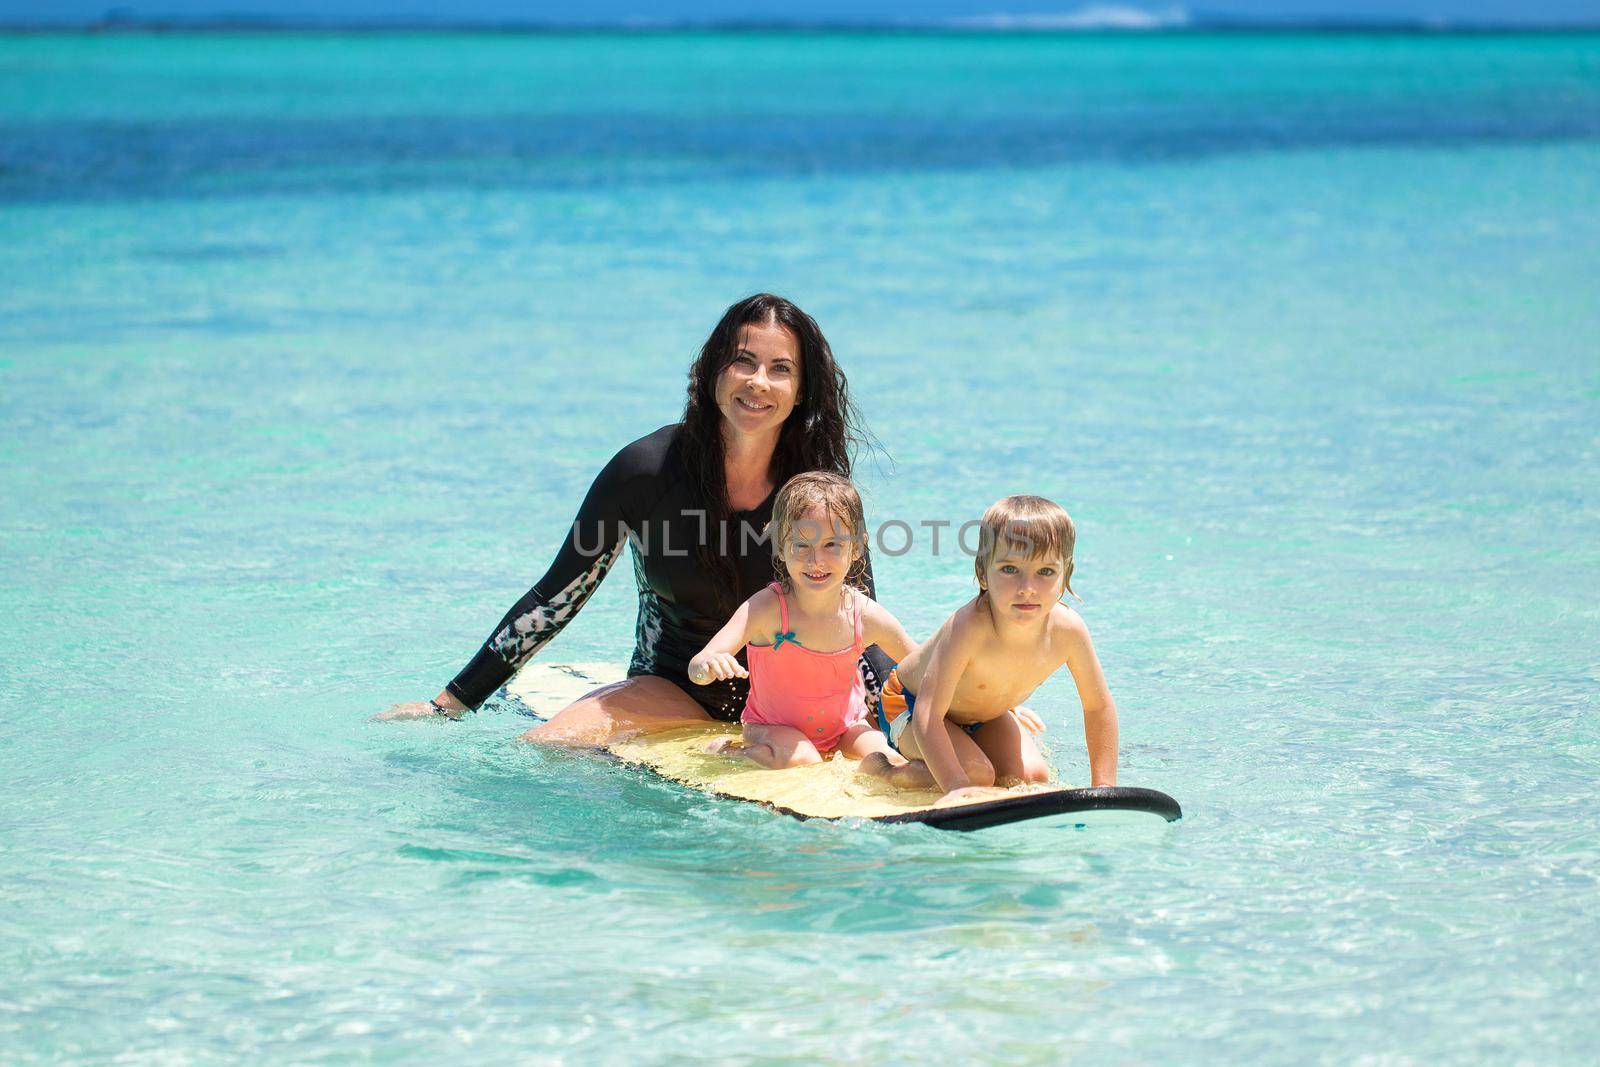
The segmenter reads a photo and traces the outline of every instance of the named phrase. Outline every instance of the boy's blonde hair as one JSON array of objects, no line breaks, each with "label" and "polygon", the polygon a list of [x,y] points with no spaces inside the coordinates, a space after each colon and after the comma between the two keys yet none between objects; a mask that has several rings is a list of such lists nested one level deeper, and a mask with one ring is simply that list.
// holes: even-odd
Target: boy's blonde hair
[{"label": "boy's blonde hair", "polygon": [[1074,567],[1075,525],[1067,512],[1053,501],[1035,495],[1014,495],[1001,499],[987,509],[981,521],[980,545],[975,558],[975,572],[984,596],[987,592],[983,585],[987,569],[1001,546],[1024,554],[1029,558],[1059,559],[1062,563],[1066,593],[1077,596],[1069,585]]},{"label": "boy's blonde hair", "polygon": [[849,479],[831,472],[813,471],[793,476],[779,491],[774,499],[772,550],[777,579],[787,590],[791,583],[784,563],[783,548],[807,511],[819,506],[848,530],[844,536],[856,554],[845,579],[852,585],[862,586],[867,564],[865,551],[866,529],[863,507],[858,491]]}]

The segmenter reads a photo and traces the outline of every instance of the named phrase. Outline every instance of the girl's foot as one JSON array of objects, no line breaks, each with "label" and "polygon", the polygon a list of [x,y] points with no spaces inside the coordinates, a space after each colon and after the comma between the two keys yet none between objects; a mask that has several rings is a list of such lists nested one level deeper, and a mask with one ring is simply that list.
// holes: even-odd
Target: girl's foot
[{"label": "girl's foot", "polygon": [[886,753],[873,752],[862,758],[860,766],[863,772],[883,779],[896,788],[911,790],[923,790],[933,788],[936,783],[924,762],[920,760],[894,764]]},{"label": "girl's foot", "polygon": [[873,776],[887,779],[896,768],[885,752],[871,752],[860,758],[860,771]]},{"label": "girl's foot", "polygon": [[929,790],[937,787],[936,780],[923,761],[915,760],[894,769],[888,780],[897,788],[905,790]]},{"label": "girl's foot", "polygon": [[706,745],[705,751],[711,754],[739,757],[747,755],[747,745],[739,738],[725,736],[714,739]]}]

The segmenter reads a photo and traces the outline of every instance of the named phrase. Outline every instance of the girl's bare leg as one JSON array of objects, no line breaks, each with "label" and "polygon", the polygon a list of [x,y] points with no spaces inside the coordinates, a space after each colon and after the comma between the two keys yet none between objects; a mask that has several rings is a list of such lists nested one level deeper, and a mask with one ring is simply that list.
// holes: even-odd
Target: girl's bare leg
[{"label": "girl's bare leg", "polygon": [[823,757],[801,731],[786,726],[748,723],[743,726],[743,744],[725,746],[723,752],[742,755],[768,769],[781,769],[798,766],[813,765],[822,762]]},{"label": "girl's bare leg", "polygon": [[1038,749],[1029,731],[1023,728],[1015,716],[1008,713],[983,724],[975,730],[973,739],[992,764],[998,782],[1004,784],[1019,782],[1031,784],[1044,783],[1050,780],[1049,766]]},{"label": "girl's bare leg", "polygon": [[837,747],[840,752],[849,759],[860,760],[874,754],[882,754],[893,765],[903,765],[906,761],[893,750],[884,734],[866,721],[849,728],[841,737]]},{"label": "girl's bare leg", "polygon": [[621,735],[654,732],[711,720],[702,707],[672,682],[656,676],[637,676],[595,690],[563,709],[548,721],[522,734],[520,739],[529,742],[580,747],[600,747]]}]

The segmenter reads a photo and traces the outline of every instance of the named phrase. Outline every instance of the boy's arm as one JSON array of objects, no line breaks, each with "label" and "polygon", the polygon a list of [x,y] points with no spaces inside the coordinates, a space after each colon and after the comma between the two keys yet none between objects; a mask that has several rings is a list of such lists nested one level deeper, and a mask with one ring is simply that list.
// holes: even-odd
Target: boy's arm
[{"label": "boy's arm", "polygon": [[1086,625],[1074,612],[1064,628],[1065,660],[1072,674],[1082,704],[1086,745],[1088,750],[1092,787],[1116,785],[1118,750],[1118,724],[1116,710]]},{"label": "boy's arm", "polygon": [[973,628],[954,616],[945,631],[934,638],[910,727],[914,734],[923,759],[941,790],[949,793],[972,785],[945,728],[945,719],[961,678],[971,660],[977,641]]},{"label": "boy's arm", "polygon": [[748,671],[736,660],[736,655],[748,642],[750,629],[758,612],[755,607],[758,598],[771,595],[769,591],[763,590],[739,606],[725,625],[689,663],[687,673],[691,681],[698,685],[705,685],[714,680],[725,680],[736,677],[748,678]]},{"label": "boy's arm", "polygon": [[863,643],[870,646],[876,644],[896,663],[902,662],[917,647],[898,620],[886,609],[875,602],[868,601],[863,609]]}]

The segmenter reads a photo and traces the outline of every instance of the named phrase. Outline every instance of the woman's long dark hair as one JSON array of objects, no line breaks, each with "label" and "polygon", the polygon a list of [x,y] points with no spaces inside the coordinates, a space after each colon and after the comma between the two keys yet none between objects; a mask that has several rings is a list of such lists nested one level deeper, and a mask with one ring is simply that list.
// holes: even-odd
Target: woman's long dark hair
[{"label": "woman's long dark hair", "polygon": [[[729,517],[722,418],[715,396],[717,380],[737,356],[743,328],[752,325],[779,324],[798,340],[800,356],[799,401],[781,429],[769,472],[778,488],[796,474],[817,469],[850,477],[854,451],[866,440],[859,415],[849,397],[846,377],[836,364],[830,346],[814,320],[789,300],[762,292],[731,305],[711,333],[691,367],[680,442],[681,454],[691,484],[707,512],[711,530],[717,530]],[[699,557],[708,570],[727,579],[722,585],[733,594],[733,564],[713,550],[714,534],[700,546]]]}]

